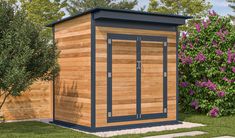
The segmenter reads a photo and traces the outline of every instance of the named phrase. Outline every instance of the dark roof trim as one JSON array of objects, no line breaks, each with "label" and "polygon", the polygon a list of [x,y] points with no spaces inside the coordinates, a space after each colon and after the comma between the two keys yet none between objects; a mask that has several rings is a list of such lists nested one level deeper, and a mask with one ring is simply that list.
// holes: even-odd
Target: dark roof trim
[{"label": "dark roof trim", "polygon": [[[57,24],[61,23],[65,21],[67,21],[80,16],[90,13],[94,13],[98,12],[103,13],[116,13],[120,15],[120,13],[125,13],[129,15],[132,14],[133,16],[137,16],[138,13],[138,16],[141,15],[145,15],[146,17],[149,16],[153,17],[154,16],[159,18],[163,17],[167,18],[166,17],[175,19],[179,19],[184,20],[192,18],[191,16],[174,15],[170,14],[166,14],[154,13],[138,11],[130,10],[121,10],[115,9],[99,8],[93,8],[95,9],[91,9],[86,11],[82,13],[77,14],[63,19],[59,20],[47,25],[47,27],[52,27]],[[137,21],[143,21],[138,17],[138,18],[134,20]],[[107,16],[109,17],[103,17],[101,18],[106,18],[110,17],[110,16],[106,15]],[[178,24],[179,25],[183,24],[181,23],[183,22],[179,23]],[[116,16],[111,16],[112,17],[114,18]],[[171,23],[173,24],[177,24],[178,23]],[[125,18],[124,19],[125,21]]]},{"label": "dark roof trim", "polygon": [[138,29],[152,30],[165,31],[170,31],[175,32],[177,27],[173,25],[168,24],[164,24],[160,23],[156,25],[156,23],[144,22],[140,22],[121,20],[107,19],[104,19],[100,20],[96,20],[95,22],[95,26],[113,27],[120,28]]},{"label": "dark roof trim", "polygon": [[106,19],[127,21],[138,22],[142,22],[164,24],[177,25],[181,25],[185,24],[185,18],[174,17],[164,16],[149,15],[143,14],[136,14],[124,12],[125,13],[116,12],[112,11],[108,11],[100,10],[102,11],[95,12],[94,15],[95,20]]}]

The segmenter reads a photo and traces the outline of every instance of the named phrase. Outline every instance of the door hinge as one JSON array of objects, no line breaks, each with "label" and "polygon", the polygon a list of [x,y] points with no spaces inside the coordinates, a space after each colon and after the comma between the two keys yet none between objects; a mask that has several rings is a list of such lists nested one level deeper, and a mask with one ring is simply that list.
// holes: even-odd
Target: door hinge
[{"label": "door hinge", "polygon": [[167,77],[167,72],[164,72],[164,77]]},{"label": "door hinge", "polygon": [[168,43],[166,42],[164,42],[164,46],[167,46]]},{"label": "door hinge", "polygon": [[112,44],[112,39],[108,39],[108,44]]},{"label": "door hinge", "polygon": [[141,118],[141,114],[136,114],[136,118],[139,119]]},{"label": "door hinge", "polygon": [[137,69],[141,69],[141,61],[137,61]]},{"label": "door hinge", "polygon": [[111,78],[112,77],[112,73],[110,72],[108,72],[108,78]]},{"label": "door hinge", "polygon": [[167,113],[167,108],[164,108],[164,113]]},{"label": "door hinge", "polygon": [[112,113],[110,112],[108,112],[108,117],[111,117],[112,115]]}]

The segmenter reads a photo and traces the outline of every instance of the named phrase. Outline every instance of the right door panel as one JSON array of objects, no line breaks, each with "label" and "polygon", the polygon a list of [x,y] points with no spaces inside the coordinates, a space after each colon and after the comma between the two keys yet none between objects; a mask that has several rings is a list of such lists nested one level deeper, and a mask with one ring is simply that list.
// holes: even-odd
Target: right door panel
[{"label": "right door panel", "polygon": [[163,113],[163,62],[163,44],[162,42],[150,41],[146,41],[142,40],[141,43],[141,61],[142,65],[141,70],[141,114],[152,114]]}]

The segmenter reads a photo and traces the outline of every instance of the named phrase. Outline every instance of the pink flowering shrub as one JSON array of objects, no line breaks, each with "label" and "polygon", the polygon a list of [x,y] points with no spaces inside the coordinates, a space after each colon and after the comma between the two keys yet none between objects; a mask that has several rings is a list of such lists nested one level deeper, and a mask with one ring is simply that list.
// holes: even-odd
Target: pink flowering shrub
[{"label": "pink flowering shrub", "polygon": [[195,24],[194,29],[189,33],[183,32],[179,45],[179,85],[180,99],[179,97],[180,110],[186,112],[198,112],[210,115],[210,116],[215,117],[224,115],[235,114],[235,31],[234,27],[231,23],[231,20],[227,17],[219,17],[214,11],[209,13],[208,18],[203,20],[199,23]]}]

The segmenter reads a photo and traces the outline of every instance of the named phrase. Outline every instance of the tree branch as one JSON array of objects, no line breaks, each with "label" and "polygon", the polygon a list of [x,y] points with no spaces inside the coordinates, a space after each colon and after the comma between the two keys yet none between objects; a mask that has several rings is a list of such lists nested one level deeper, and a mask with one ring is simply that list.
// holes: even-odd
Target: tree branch
[{"label": "tree branch", "polygon": [[0,105],[0,111],[3,106],[7,98],[10,94],[10,92],[6,94],[5,95],[5,96],[1,104]]}]

